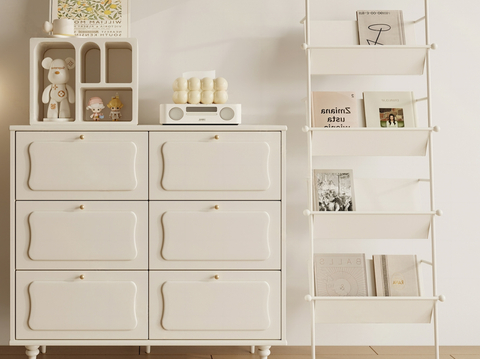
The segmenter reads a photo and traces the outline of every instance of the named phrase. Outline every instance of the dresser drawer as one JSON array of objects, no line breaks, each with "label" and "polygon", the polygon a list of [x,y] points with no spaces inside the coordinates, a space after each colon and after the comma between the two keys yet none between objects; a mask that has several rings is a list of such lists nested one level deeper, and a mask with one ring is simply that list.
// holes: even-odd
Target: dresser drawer
[{"label": "dresser drawer", "polygon": [[183,200],[281,200],[281,132],[275,132],[150,132],[150,172],[149,176],[150,198],[160,200],[170,199]]},{"label": "dresser drawer", "polygon": [[280,272],[236,272],[232,271],[220,272],[150,272],[150,339],[281,339],[281,315]]},{"label": "dresser drawer", "polygon": [[150,201],[150,269],[280,269],[281,245],[281,205],[279,201]]},{"label": "dresser drawer", "polygon": [[148,201],[141,201],[16,201],[16,269],[148,269]]},{"label": "dresser drawer", "polygon": [[44,272],[40,271],[32,272],[16,272],[16,339],[148,339],[148,272]]},{"label": "dresser drawer", "polygon": [[146,200],[148,196],[148,159],[148,133],[112,132],[16,132],[16,199],[24,200],[77,199],[113,199]]}]

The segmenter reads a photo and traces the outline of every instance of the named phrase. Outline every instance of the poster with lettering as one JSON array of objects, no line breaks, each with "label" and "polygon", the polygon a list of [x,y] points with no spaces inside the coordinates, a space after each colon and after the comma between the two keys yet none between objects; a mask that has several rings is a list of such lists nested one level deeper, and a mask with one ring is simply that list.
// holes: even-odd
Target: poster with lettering
[{"label": "poster with lettering", "polygon": [[313,127],[334,128],[340,128],[359,127],[359,122],[357,112],[357,101],[354,92],[331,92],[317,91],[312,93],[312,117]]},{"label": "poster with lettering", "polygon": [[51,11],[52,21],[56,19],[63,18],[74,20],[74,34],[78,37],[111,37],[116,38],[129,37],[129,0],[51,0]]},{"label": "poster with lettering", "polygon": [[365,254],[321,253],[314,254],[315,296],[368,296]]}]

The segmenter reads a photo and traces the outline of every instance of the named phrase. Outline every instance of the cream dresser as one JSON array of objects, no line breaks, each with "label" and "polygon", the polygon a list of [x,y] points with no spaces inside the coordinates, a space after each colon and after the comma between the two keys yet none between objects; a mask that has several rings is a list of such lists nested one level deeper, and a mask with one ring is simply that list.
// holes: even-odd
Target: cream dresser
[{"label": "cream dresser", "polygon": [[280,126],[203,126],[59,125],[12,126],[11,136],[11,345],[25,345],[29,358],[35,358],[41,345],[130,345],[134,346],[193,345],[255,345],[262,359],[268,357],[270,345],[285,345],[285,128]]}]

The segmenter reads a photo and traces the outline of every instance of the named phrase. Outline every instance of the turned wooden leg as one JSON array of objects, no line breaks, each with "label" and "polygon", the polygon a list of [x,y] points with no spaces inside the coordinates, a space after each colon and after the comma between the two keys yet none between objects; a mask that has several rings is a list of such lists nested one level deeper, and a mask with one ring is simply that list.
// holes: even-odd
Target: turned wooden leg
[{"label": "turned wooden leg", "polygon": [[39,346],[26,346],[26,354],[29,359],[36,359],[36,358],[39,353]]},{"label": "turned wooden leg", "polygon": [[271,346],[258,346],[258,353],[260,357],[260,359],[267,359],[271,352],[270,351]]},{"label": "turned wooden leg", "polygon": [[40,351],[42,354],[46,354],[47,349],[48,348],[44,345],[40,347]]}]

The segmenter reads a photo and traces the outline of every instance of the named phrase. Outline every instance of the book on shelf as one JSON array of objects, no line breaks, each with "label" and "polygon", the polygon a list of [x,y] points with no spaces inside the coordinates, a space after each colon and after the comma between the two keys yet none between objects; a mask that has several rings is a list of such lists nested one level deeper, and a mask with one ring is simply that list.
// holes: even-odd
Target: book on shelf
[{"label": "book on shelf", "polygon": [[386,92],[363,92],[364,100],[366,127],[397,128],[412,128],[417,126],[416,111],[416,101],[413,92],[407,91],[388,91]]},{"label": "book on shelf", "polygon": [[351,211],[355,210],[353,179],[353,170],[339,170],[313,169],[313,175],[314,211]]},{"label": "book on shelf", "polygon": [[367,296],[368,293],[367,288],[365,254],[357,254],[315,253],[314,258],[315,296]]},{"label": "book on shelf", "polygon": [[359,125],[357,110],[357,100],[353,92],[340,92],[314,91],[312,94],[312,126],[316,127],[333,128],[358,127]]},{"label": "book on shelf", "polygon": [[400,10],[357,10],[357,23],[359,39],[359,45],[405,45],[405,33],[403,16],[403,12]]},{"label": "book on shelf", "polygon": [[420,296],[420,290],[418,268],[418,264],[416,255],[373,255],[374,270],[375,278],[375,286],[377,296]]}]

